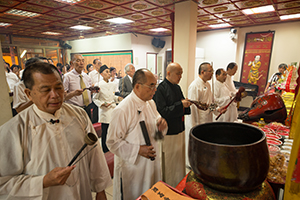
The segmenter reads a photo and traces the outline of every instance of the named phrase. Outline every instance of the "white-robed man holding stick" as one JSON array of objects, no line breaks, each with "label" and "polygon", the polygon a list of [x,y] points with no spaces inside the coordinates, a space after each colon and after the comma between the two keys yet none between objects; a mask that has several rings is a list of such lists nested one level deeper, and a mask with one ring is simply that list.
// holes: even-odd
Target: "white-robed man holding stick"
[{"label": "white-robed man holding stick", "polygon": [[[138,69],[133,76],[133,91],[113,110],[112,117],[108,131],[107,141],[106,143],[110,151],[115,154],[114,181],[114,185],[113,200],[132,200],[137,198],[151,187],[155,183],[161,179],[161,168],[159,155],[160,147],[154,138],[155,132],[161,130],[165,136],[167,129],[167,124],[157,111],[155,103],[152,99],[155,92],[157,82],[153,74],[148,69]],[[144,123],[148,132],[151,145],[147,147],[140,122]]]}]

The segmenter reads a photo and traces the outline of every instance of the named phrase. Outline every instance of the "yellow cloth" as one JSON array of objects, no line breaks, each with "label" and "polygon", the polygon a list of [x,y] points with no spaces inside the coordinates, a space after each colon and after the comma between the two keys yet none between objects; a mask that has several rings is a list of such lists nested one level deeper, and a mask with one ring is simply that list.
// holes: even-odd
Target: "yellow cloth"
[{"label": "yellow cloth", "polygon": [[[89,105],[89,99],[87,91],[86,90],[82,93],[84,105],[87,106]],[[83,80],[83,79],[82,75],[78,75],[80,76],[80,83],[81,89],[87,88],[86,87],[86,86]]]},{"label": "yellow cloth", "polygon": [[293,145],[290,158],[287,174],[286,178],[284,200],[299,200],[300,198],[300,172],[299,174],[300,166],[300,137],[299,133],[300,129],[300,98],[299,91],[295,102],[295,104],[294,111],[290,133],[290,137],[292,136],[294,139]]}]

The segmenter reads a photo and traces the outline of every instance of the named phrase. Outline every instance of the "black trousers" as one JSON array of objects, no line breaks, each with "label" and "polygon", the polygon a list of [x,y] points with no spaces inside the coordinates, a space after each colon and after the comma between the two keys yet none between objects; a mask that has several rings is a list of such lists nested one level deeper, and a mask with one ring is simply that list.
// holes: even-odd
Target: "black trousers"
[{"label": "black trousers", "polygon": [[85,107],[84,108],[84,109],[87,113],[92,123],[97,123],[98,121],[98,107],[93,101],[92,103]]},{"label": "black trousers", "polygon": [[13,102],[11,102],[11,106],[12,112],[13,117],[18,114],[17,112],[13,107]]},{"label": "black trousers", "polygon": [[101,135],[101,141],[102,149],[104,153],[108,152],[109,150],[106,144],[107,135],[107,131],[109,126],[109,124],[103,123],[101,123],[102,134]]}]

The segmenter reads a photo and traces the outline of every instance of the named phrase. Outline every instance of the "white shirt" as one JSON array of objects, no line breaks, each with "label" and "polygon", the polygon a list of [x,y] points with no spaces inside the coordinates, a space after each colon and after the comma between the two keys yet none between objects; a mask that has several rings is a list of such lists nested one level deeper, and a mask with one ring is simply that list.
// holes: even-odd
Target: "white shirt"
[{"label": "white shirt", "polygon": [[[116,102],[118,102],[118,98],[119,97],[115,96],[115,92],[116,84],[113,82],[106,82],[103,80],[99,81],[101,82],[95,84],[95,86],[99,86],[100,88],[99,93],[95,93],[93,96],[93,101],[99,108],[99,122],[104,123],[109,123],[111,119],[111,114],[113,110],[116,106]],[[105,102],[111,104],[109,107],[102,106]]]},{"label": "white shirt", "polygon": [[[273,72],[273,75],[269,78],[268,83],[271,83],[273,78],[275,79],[273,81],[278,81],[278,78],[277,77],[275,78],[274,77],[276,73],[278,73],[279,72],[275,72],[274,74]],[[283,74],[280,76],[280,79],[283,79],[284,81],[285,77]]]},{"label": "white shirt", "polygon": [[113,81],[112,80],[112,79],[111,77],[109,81],[114,83],[116,84],[115,92],[119,92],[119,80],[116,76]]},{"label": "white shirt", "polygon": [[[85,111],[78,107],[64,103],[60,109],[54,115],[41,111],[34,105],[23,111],[0,127],[0,144],[1,148],[0,165],[0,199],[27,199],[38,200],[69,199],[83,199],[92,200],[91,191],[100,192],[111,185],[111,179],[104,155],[101,149],[100,143],[84,157],[78,162],[64,185],[43,188],[43,179],[46,174],[56,167],[63,167],[67,166],[74,156],[83,145],[85,135],[90,132],[94,134],[96,133]],[[93,146],[87,146],[80,155],[84,155]],[[50,119],[55,120],[59,118],[60,122],[55,124],[49,123]]]},{"label": "white shirt", "polygon": [[[123,195],[123,200],[131,200],[136,199],[147,190],[155,183],[161,179],[160,155],[159,154],[160,151],[158,143],[153,138],[155,133],[157,120],[161,117],[156,108],[155,102],[153,100],[145,101],[141,100],[133,91],[112,111],[112,118],[108,130],[107,141],[106,143],[111,152],[115,154],[114,171],[114,185],[113,200],[120,200],[120,180],[122,177]],[[141,145],[145,145],[145,140],[143,136],[139,122],[144,120],[147,128],[150,140],[156,152],[156,159],[153,161],[137,154]],[[167,127],[163,132],[164,136],[167,131]]]},{"label": "white shirt", "polygon": [[[202,103],[211,104],[212,102],[212,96],[211,87],[209,83],[210,82],[205,82],[199,77],[197,77],[190,85],[188,89],[188,99],[196,101],[200,101]],[[186,118],[186,132],[190,133],[189,132],[189,130],[193,127],[197,125],[209,122],[212,122],[212,113],[209,109],[205,111],[198,109],[195,105],[191,105],[191,115],[187,115]]]},{"label": "white shirt", "polygon": [[128,75],[127,75],[129,79],[131,82],[132,84],[132,77]]},{"label": "white shirt", "polygon": [[24,69],[22,69],[21,71],[20,69],[19,76],[22,80],[22,74],[23,76]]},{"label": "white shirt", "polygon": [[[231,93],[227,87],[225,83],[226,82],[222,83],[221,82],[217,80],[215,81],[214,90],[214,97],[215,103],[217,103],[219,107],[226,106],[231,100]],[[237,106],[235,102],[232,102],[225,113],[220,116],[218,120],[216,120],[214,119],[218,116],[214,114],[213,121],[218,122],[233,122],[237,120]]]},{"label": "white shirt", "polygon": [[16,74],[12,72],[9,73],[5,72],[6,76],[6,79],[11,92],[14,92],[14,87],[19,81],[20,83],[20,80]]},{"label": "white shirt", "polygon": [[99,70],[92,70],[91,73],[90,71],[88,76],[91,78],[91,81],[93,85],[101,81],[102,79],[103,81],[103,78],[99,72],[97,71]]},{"label": "white shirt", "polygon": [[[69,93],[78,89],[83,89],[80,85],[80,74],[74,69],[70,72],[65,74],[64,77],[63,81],[64,89],[68,93]],[[84,105],[83,100],[83,96],[82,95],[76,96],[75,96],[64,102],[79,106],[83,107]],[[92,85],[90,77],[85,73],[83,71],[81,74],[86,87],[88,88],[89,87]],[[89,103],[91,103],[91,92],[88,90],[87,90],[89,98]]]},{"label": "white shirt", "polygon": [[227,77],[224,83],[225,83],[226,87],[228,88],[231,93],[232,96],[235,95],[238,90],[236,89],[234,83],[232,79],[232,76],[231,76],[227,74]]},{"label": "white shirt", "polygon": [[18,82],[14,87],[13,102],[13,108],[15,109],[19,107],[20,105],[30,101],[25,92],[26,91],[24,91],[26,87],[25,86],[23,81]]}]

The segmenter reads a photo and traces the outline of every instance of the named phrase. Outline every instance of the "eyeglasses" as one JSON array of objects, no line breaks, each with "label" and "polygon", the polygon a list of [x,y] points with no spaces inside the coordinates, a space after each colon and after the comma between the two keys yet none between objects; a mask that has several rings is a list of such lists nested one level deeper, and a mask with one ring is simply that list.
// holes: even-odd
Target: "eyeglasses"
[{"label": "eyeglasses", "polygon": [[145,86],[152,90],[156,89],[158,85],[159,84],[152,85],[154,86],[149,86],[144,84],[140,84]]}]

